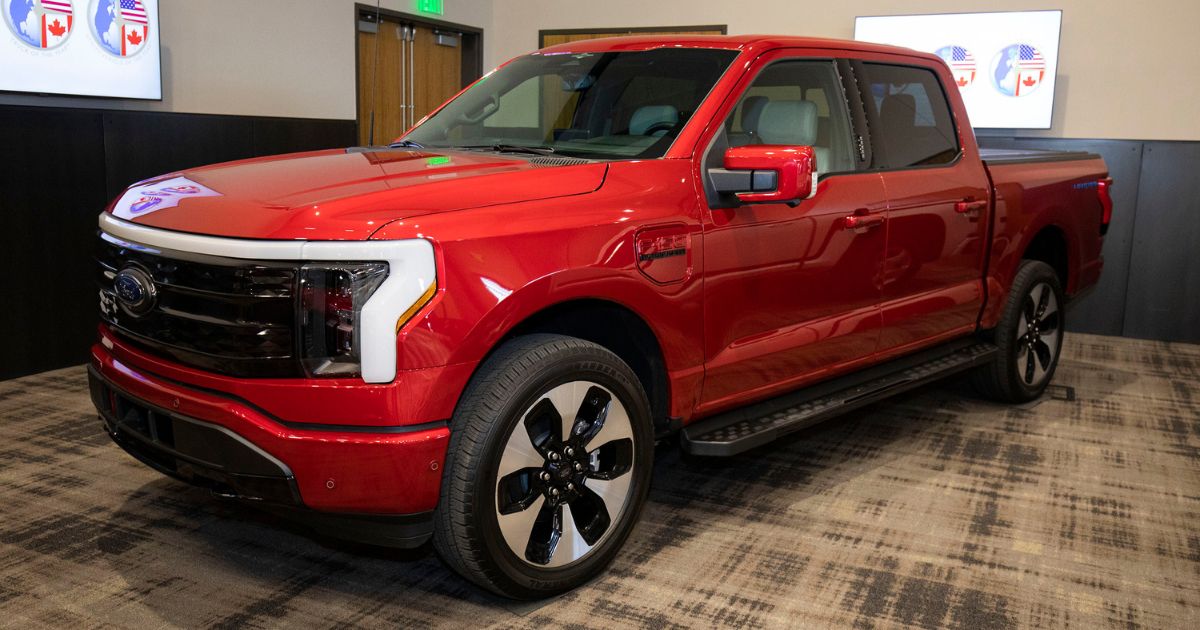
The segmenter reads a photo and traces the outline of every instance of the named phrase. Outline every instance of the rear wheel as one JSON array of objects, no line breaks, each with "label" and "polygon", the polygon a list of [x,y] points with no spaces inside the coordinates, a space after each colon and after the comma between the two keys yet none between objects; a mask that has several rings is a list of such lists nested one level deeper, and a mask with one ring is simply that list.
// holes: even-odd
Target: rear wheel
[{"label": "rear wheel", "polygon": [[465,392],[453,420],[440,503],[435,520],[434,546],[447,564],[472,581],[499,594],[517,598],[545,597],[576,587],[602,570],[614,557],[632,529],[647,494],[654,450],[647,398],[631,369],[610,351],[584,340],[554,335],[533,335],[513,340],[498,350],[480,369]]},{"label": "rear wheel", "polygon": [[1063,295],[1061,285],[1053,268],[1043,262],[1026,260],[1021,263],[1000,321],[994,332],[996,345],[1001,349],[994,362],[976,369],[973,378],[974,385],[985,396],[1003,402],[1025,402],[1041,395],[1053,377],[1060,356],[1064,329]]}]

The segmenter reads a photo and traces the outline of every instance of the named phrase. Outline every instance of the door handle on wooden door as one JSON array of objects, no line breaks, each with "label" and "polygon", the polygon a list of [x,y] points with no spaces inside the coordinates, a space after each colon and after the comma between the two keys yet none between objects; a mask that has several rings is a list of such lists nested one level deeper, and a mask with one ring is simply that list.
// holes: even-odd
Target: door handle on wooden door
[{"label": "door handle on wooden door", "polygon": [[407,49],[408,27],[405,25],[397,25],[397,29],[399,44],[399,61],[400,71],[399,76],[400,82],[399,99],[400,97],[401,132],[407,131],[407,91],[406,87],[407,77]]},{"label": "door handle on wooden door", "polygon": [[408,79],[409,95],[407,100],[408,104],[408,123],[405,127],[405,133],[415,124],[415,79],[414,75],[415,71],[415,50],[416,26],[414,25],[409,27],[408,48],[409,52],[408,57],[409,66],[406,73]]},{"label": "door handle on wooden door", "polygon": [[398,25],[400,48],[399,62],[400,66],[400,107],[402,133],[406,133],[415,122],[415,85],[413,74],[415,67],[415,49],[414,45],[416,27],[408,25]]}]

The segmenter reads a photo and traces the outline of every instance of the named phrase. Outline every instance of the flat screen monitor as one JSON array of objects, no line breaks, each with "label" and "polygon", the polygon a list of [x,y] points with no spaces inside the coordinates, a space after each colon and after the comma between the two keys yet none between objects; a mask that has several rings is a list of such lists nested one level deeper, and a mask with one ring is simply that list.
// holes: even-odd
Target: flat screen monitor
[{"label": "flat screen monitor", "polygon": [[972,125],[977,128],[1046,129],[1051,128],[1062,13],[1057,10],[1044,11],[856,17],[855,40],[901,46],[938,55],[947,63],[962,94]]},{"label": "flat screen monitor", "polygon": [[4,23],[0,30],[0,91],[158,100],[162,97],[158,0],[0,0]]}]

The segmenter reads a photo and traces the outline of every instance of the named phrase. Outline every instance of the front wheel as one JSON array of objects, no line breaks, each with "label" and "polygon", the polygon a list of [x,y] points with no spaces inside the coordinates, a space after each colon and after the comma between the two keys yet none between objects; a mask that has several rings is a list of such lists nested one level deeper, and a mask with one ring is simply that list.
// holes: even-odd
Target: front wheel
[{"label": "front wheel", "polygon": [[523,599],[549,596],[576,587],[602,570],[612,560],[632,529],[648,491],[653,455],[653,436],[647,398],[633,371],[613,353],[589,341],[554,335],[533,335],[508,342],[486,361],[467,388],[453,418],[440,502],[435,519],[434,545],[440,556],[461,575],[498,594]]},{"label": "front wheel", "polygon": [[1027,260],[1022,262],[1014,279],[1013,286],[1000,321],[994,332],[995,342],[999,349],[998,357],[990,364],[977,368],[973,375],[973,384],[982,394],[997,401],[1018,403],[1029,401],[1041,395],[1053,377],[1060,356],[1064,333],[1063,292],[1056,273],[1048,264],[1038,261]]}]

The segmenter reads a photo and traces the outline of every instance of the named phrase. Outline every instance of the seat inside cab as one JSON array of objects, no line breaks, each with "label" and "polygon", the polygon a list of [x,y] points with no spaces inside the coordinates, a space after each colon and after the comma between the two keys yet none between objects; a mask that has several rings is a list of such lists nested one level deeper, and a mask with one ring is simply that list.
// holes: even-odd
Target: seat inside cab
[{"label": "seat inside cab", "polygon": [[848,116],[842,103],[836,76],[827,63],[804,61],[786,61],[774,64],[763,70],[746,91],[726,122],[708,158],[708,167],[717,167],[721,165],[725,148],[759,144],[798,146],[812,146],[816,155],[818,173],[850,171],[854,169]]}]

